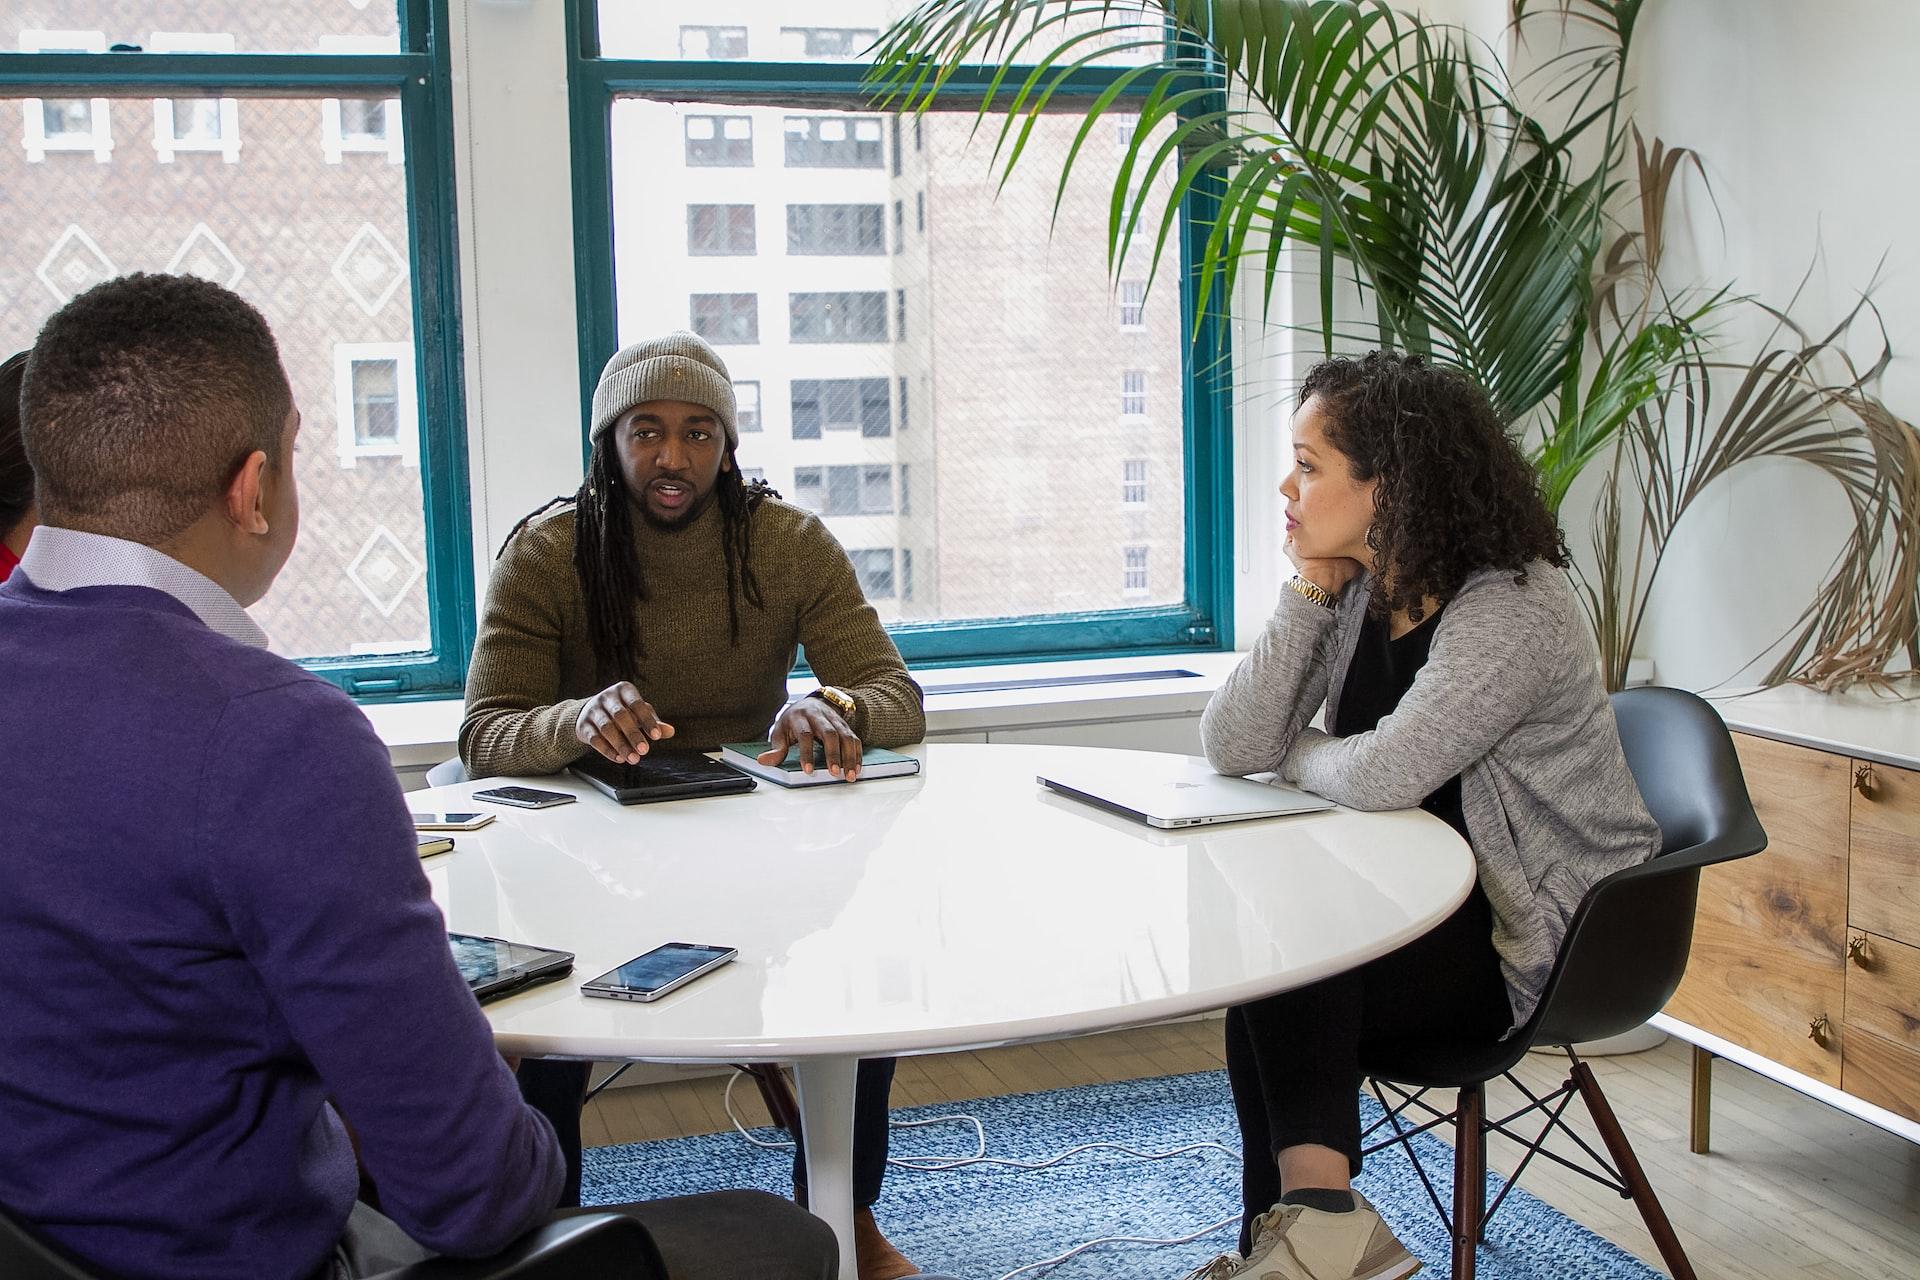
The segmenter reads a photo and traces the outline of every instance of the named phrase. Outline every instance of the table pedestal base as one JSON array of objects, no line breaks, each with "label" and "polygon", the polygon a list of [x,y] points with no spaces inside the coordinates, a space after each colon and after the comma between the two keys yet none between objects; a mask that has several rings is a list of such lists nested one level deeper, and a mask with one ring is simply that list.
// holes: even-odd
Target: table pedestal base
[{"label": "table pedestal base", "polygon": [[840,1280],[856,1280],[852,1180],[853,1113],[858,1059],[849,1056],[802,1059],[794,1064],[806,1160],[809,1210],[831,1226],[840,1244]]}]

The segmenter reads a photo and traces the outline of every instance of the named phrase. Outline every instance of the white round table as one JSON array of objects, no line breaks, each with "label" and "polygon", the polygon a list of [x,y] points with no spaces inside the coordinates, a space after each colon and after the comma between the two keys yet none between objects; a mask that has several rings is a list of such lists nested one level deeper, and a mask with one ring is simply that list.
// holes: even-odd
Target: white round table
[{"label": "white round table", "polygon": [[[859,1058],[945,1051],[1080,1035],[1209,1011],[1303,985],[1393,951],[1443,919],[1468,896],[1476,872],[1469,848],[1449,826],[1422,812],[1328,812],[1164,832],[1045,791],[1034,779],[1051,764],[1123,755],[1094,748],[941,744],[914,749],[925,765],[919,776],[789,790],[764,782],[751,794],[625,808],[567,775],[519,781],[581,796],[579,803],[536,812],[497,807],[498,820],[424,863],[450,929],[575,951],[572,977],[486,1006],[503,1054],[610,1060],[793,1063],[796,1072],[812,1210],[834,1226],[842,1245],[842,1277],[853,1277],[851,1151],[855,1067]],[[668,940],[737,946],[738,961],[650,1005],[583,997],[578,984]],[[454,808],[495,779],[415,793],[416,807]]]}]

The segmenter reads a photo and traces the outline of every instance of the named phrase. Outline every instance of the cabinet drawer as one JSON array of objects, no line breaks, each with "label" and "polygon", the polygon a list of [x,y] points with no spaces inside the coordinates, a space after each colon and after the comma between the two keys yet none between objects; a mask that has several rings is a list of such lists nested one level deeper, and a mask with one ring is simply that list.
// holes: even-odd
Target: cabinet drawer
[{"label": "cabinet drawer", "polygon": [[1849,930],[1849,963],[1845,980],[1846,1022],[1849,1031],[1862,1031],[1909,1050],[1920,1053],[1920,949],[1856,930]]},{"label": "cabinet drawer", "polygon": [[1862,770],[1871,770],[1864,789],[1856,787],[1851,794],[1851,883],[1848,921],[1853,927],[1912,946],[1920,946],[1920,772],[1854,760],[1855,777]]},{"label": "cabinet drawer", "polygon": [[1847,1093],[1913,1120],[1920,1121],[1920,1051],[1903,1048],[1868,1033],[1853,1033],[1847,1039],[1842,1089]]},{"label": "cabinet drawer", "polygon": [[[1845,758],[1737,733],[1734,739],[1753,804],[1770,838],[1765,852],[1702,871],[1690,961],[1684,982],[1667,1007],[1667,1013],[1825,1083],[1840,1084],[1843,1027],[1849,773]],[[1824,1017],[1823,1035],[1811,1035],[1811,1027]]]}]

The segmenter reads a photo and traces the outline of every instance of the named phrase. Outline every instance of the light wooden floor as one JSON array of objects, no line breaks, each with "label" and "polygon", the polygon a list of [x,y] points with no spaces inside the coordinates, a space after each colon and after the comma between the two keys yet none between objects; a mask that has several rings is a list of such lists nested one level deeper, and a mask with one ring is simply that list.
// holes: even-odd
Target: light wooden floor
[{"label": "light wooden floor", "polygon": [[[1594,1069],[1704,1280],[1909,1280],[1920,1275],[1920,1149],[1731,1064],[1716,1063],[1712,1154],[1700,1158],[1686,1151],[1688,1049],[1673,1040],[1647,1053],[1593,1061]],[[893,1097],[902,1106],[1221,1068],[1220,1023],[1209,1019],[1041,1045],[901,1060]],[[729,1127],[721,1101],[724,1076],[605,1091],[587,1110],[584,1134],[589,1145],[715,1132]],[[1534,1161],[1522,1186],[1659,1268],[1658,1258],[1631,1203],[1547,1161]],[[1557,1084],[1556,1060],[1531,1054],[1519,1074],[1536,1091]],[[744,1079],[734,1092],[735,1106],[748,1126],[767,1123],[756,1090]],[[1490,1097],[1489,1112],[1503,1114],[1518,1104],[1519,1095],[1504,1085]],[[1489,1163],[1504,1172],[1512,1167],[1512,1145],[1495,1139]],[[1577,1099],[1567,1115],[1598,1146]]]}]

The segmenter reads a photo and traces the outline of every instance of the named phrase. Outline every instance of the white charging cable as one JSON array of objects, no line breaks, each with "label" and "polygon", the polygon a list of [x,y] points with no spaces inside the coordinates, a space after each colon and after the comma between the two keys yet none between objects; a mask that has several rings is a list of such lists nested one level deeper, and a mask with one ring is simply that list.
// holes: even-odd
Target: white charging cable
[{"label": "white charging cable", "polygon": [[[942,1172],[979,1164],[1033,1171],[1053,1167],[1076,1155],[1093,1150],[1115,1150],[1140,1160],[1160,1160],[1199,1151],[1217,1151],[1239,1160],[1242,1153],[1218,1143],[1200,1142],[1161,1152],[1143,1151],[1120,1143],[1100,1142],[1081,1144],[1044,1160],[1026,1161],[987,1156],[984,1126],[978,1118],[965,1113],[908,1121],[890,1120],[890,1128],[917,1128],[960,1121],[971,1125],[975,1133],[975,1155],[962,1157],[906,1156],[888,1158],[889,1166],[925,1172]],[[1007,1280],[1058,1265],[1097,1246],[1107,1244],[1179,1245],[1193,1242],[1240,1222],[1241,1215],[1236,1213],[1195,1232],[1175,1238],[1108,1236],[1089,1240],[1061,1254],[1020,1267],[997,1278]],[[732,1099],[734,1086],[744,1073],[737,1070],[730,1076],[723,1097],[724,1108],[736,1132],[753,1146],[771,1150],[792,1150],[794,1142],[758,1139],[746,1129],[735,1112]]]}]

